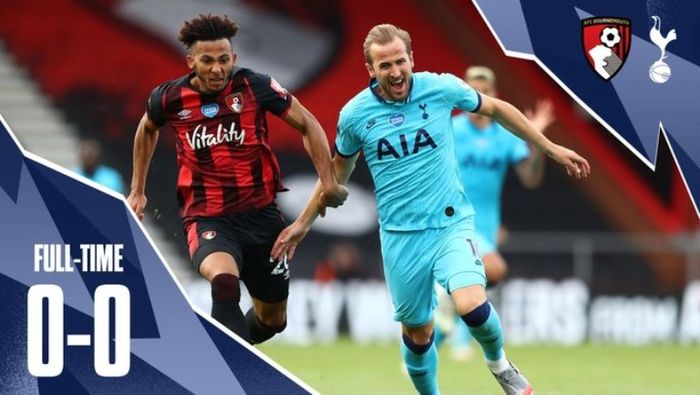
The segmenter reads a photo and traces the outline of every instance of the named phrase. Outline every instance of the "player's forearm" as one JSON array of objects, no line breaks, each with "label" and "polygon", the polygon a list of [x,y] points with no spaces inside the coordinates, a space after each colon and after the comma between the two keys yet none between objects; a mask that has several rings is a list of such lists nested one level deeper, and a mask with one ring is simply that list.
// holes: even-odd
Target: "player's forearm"
[{"label": "player's forearm", "polygon": [[316,184],[312,193],[308,200],[306,205],[302,211],[297,218],[295,222],[302,224],[306,227],[310,227],[320,214],[319,202],[322,191],[322,185],[319,180]]},{"label": "player's forearm", "polygon": [[[317,219],[320,214],[320,210],[319,203],[321,195],[323,191],[323,187],[319,179],[305,207],[299,215],[296,221],[297,222],[306,226],[310,227],[313,222]],[[355,158],[345,159],[336,155],[333,160],[332,163],[336,180],[338,184],[345,185],[347,182],[355,167]]]},{"label": "player's forearm", "polygon": [[313,120],[303,133],[303,138],[304,146],[313,163],[322,184],[324,188],[330,188],[337,183],[335,177],[331,160],[330,151],[327,139],[325,133],[318,122]]},{"label": "player's forearm", "polygon": [[553,144],[546,136],[536,129],[522,113],[512,105],[503,101],[497,100],[491,117],[505,128],[543,152],[548,153],[551,151]]},{"label": "player's forearm", "polygon": [[146,128],[143,120],[137,130],[134,141],[133,164],[132,180],[130,189],[132,193],[144,194],[146,179],[150,164],[155,148],[158,139],[159,133],[157,129],[150,129]]}]

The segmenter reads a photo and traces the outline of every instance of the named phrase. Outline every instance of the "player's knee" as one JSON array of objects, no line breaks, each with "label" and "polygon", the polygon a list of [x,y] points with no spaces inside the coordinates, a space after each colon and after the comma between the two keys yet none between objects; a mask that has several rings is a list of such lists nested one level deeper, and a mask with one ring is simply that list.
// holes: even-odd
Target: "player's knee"
[{"label": "player's knee", "polygon": [[263,314],[258,318],[260,323],[269,328],[273,329],[276,333],[280,333],[286,328],[287,322],[286,309],[281,309],[276,311],[268,311]]},{"label": "player's knee", "polygon": [[403,334],[404,342],[406,339],[410,340],[413,344],[421,346],[429,345],[432,343],[434,335],[433,326],[431,325],[426,325],[419,327],[408,327],[404,326]]},{"label": "player's knee", "polygon": [[240,286],[238,277],[229,273],[223,273],[215,276],[211,282],[211,289],[212,299],[214,302],[228,300],[232,300],[236,302],[240,302]]},{"label": "player's knee", "polygon": [[273,333],[279,333],[283,332],[286,328],[287,324],[286,318],[282,319],[284,320],[268,321],[266,322],[261,320],[258,322],[259,326],[263,327],[267,330]]},{"label": "player's knee", "polygon": [[206,254],[199,265],[199,271],[202,276],[211,282],[212,282],[214,278],[220,274],[227,273],[239,277],[239,272],[238,265],[234,257],[230,253],[220,251],[210,252],[206,249],[201,248],[195,254]]},{"label": "player's knee", "polygon": [[410,334],[407,333],[403,333],[402,338],[404,345],[411,351],[416,354],[424,354],[429,350],[433,343],[434,339],[434,333],[431,328],[429,335],[426,337],[423,331],[418,332],[414,332]]},{"label": "player's knee", "polygon": [[269,339],[275,334],[283,332],[286,328],[287,324],[286,315],[286,310],[282,310],[281,312],[273,311],[265,311],[258,315],[252,307],[246,314],[246,319],[251,327],[257,327],[260,337],[256,343]]},{"label": "player's knee", "polygon": [[482,286],[478,285],[457,289],[452,291],[452,296],[455,308],[455,309],[460,316],[467,314],[487,301],[485,290]]},{"label": "player's knee", "polygon": [[287,322],[285,318],[282,322],[277,321],[271,325],[268,325],[268,328],[272,331],[276,333],[280,333],[284,331],[287,326]]}]

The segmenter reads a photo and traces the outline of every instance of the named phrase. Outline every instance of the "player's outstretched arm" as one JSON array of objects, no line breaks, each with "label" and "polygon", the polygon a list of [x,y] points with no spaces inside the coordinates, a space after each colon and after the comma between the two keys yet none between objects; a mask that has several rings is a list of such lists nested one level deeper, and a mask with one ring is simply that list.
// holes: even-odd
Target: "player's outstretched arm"
[{"label": "player's outstretched arm", "polygon": [[158,128],[149,118],[147,114],[144,114],[137,128],[134,141],[133,164],[132,178],[129,196],[126,198],[129,205],[139,219],[143,221],[143,211],[146,207],[147,201],[145,194],[145,185],[150,163],[155,149],[159,134]]},{"label": "player's outstretched arm", "polygon": [[586,159],[582,157],[575,152],[552,142],[533,126],[524,115],[512,105],[499,99],[491,97],[486,95],[482,95],[482,103],[477,113],[491,117],[504,127],[513,133],[536,147],[553,159],[565,167],[568,175],[572,175],[578,178],[587,177],[590,172],[590,167]]},{"label": "player's outstretched arm", "polygon": [[[532,189],[539,187],[544,177],[545,164],[543,152],[528,143],[528,147],[530,152],[526,159],[522,160],[515,166],[516,172],[523,186]],[[526,109],[524,113],[535,129],[544,134],[546,130],[556,119],[552,101],[548,99],[543,100],[538,100],[534,110],[530,109]]]},{"label": "player's outstretched arm", "polygon": [[336,181],[331,160],[330,151],[326,135],[316,118],[294,97],[292,97],[291,107],[283,119],[291,126],[300,131],[303,136],[304,146],[312,161],[318,174],[327,205],[331,207],[337,207],[343,204],[347,197],[348,193],[347,189]]},{"label": "player's outstretched arm", "polygon": [[[286,254],[288,259],[292,259],[297,246],[309,231],[313,223],[319,215],[324,216],[327,206],[325,196],[320,182],[318,182],[305,207],[294,222],[286,228],[279,234],[271,251],[271,258],[276,260]],[[348,158],[337,155],[334,158],[332,163],[334,168],[337,181],[343,188],[355,167],[356,161],[360,153]]]}]

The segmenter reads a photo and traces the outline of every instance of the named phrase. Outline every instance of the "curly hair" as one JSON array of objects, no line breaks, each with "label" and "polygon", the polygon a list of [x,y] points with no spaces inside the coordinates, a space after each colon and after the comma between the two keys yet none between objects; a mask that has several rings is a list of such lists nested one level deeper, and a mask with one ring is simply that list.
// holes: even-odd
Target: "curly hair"
[{"label": "curly hair", "polygon": [[213,41],[225,38],[230,39],[235,36],[239,28],[237,24],[229,19],[226,15],[222,16],[209,14],[205,15],[201,14],[198,17],[185,21],[179,33],[178,40],[189,49],[198,41]]}]

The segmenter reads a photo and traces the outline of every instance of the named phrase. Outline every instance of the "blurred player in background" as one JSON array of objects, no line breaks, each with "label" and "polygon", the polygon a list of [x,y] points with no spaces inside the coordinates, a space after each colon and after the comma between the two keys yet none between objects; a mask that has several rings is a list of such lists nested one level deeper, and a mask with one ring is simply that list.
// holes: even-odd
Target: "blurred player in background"
[{"label": "blurred player in background", "polygon": [[[525,116],[510,104],[477,92],[452,74],[412,73],[414,64],[409,33],[392,25],[384,24],[371,29],[364,43],[365,65],[371,79],[368,87],[348,102],[340,112],[334,164],[339,183],[345,184],[353,170],[360,151],[363,151],[374,181],[377,198],[385,276],[395,310],[394,319],[401,322],[403,337],[401,352],[414,386],[420,394],[437,394],[437,350],[433,342],[433,311],[436,304],[435,285],[436,281],[450,292],[458,312],[483,349],[488,367],[507,394],[531,394],[532,386],[505,357],[500,319],[486,297],[484,269],[474,241],[474,211],[460,183],[454,148],[451,114],[454,107],[489,116],[566,167],[568,174],[585,178],[590,171],[587,161],[574,152],[551,142],[531,125]],[[273,259],[288,253],[290,257],[318,215],[325,212],[326,195],[317,187],[297,220],[280,234],[273,248]]]},{"label": "blurred player in background", "polygon": [[79,158],[80,164],[73,169],[74,172],[119,193],[124,193],[124,185],[121,174],[116,170],[106,165],[102,161],[102,147],[100,142],[96,139],[91,138],[81,139],[79,146]]},{"label": "blurred player in background", "polygon": [[[460,170],[461,182],[476,212],[476,243],[484,265],[488,285],[492,286],[502,281],[507,272],[507,263],[498,251],[498,234],[501,223],[501,195],[508,166],[513,165],[516,173],[523,186],[533,189],[539,186],[543,180],[545,166],[543,153],[511,133],[492,119],[479,114],[463,112],[453,118],[455,148]],[[438,289],[440,304],[437,310],[436,323],[436,343],[438,347],[452,327],[456,330],[453,339],[456,359],[466,359],[469,354],[469,345],[470,337],[463,325],[452,326],[454,311],[448,296]],[[496,77],[492,70],[483,66],[472,66],[465,71],[465,81],[473,88],[482,94],[496,97]],[[537,102],[535,110],[526,110],[525,113],[534,128],[543,133],[555,120],[552,102],[547,100]],[[443,329],[447,333],[440,333]]]},{"label": "blurred player in background", "polygon": [[[514,135],[491,118],[479,114],[469,113],[461,113],[453,118],[455,149],[460,168],[460,176],[462,184],[478,216],[476,223],[476,232],[478,248],[483,258],[485,271],[489,285],[495,285],[503,279],[507,272],[507,264],[498,251],[498,233],[501,222],[501,195],[508,166],[513,165],[516,175],[524,187],[532,189],[537,188],[543,180],[545,165],[543,152]],[[496,97],[496,77],[492,70],[483,66],[468,67],[465,73],[465,80],[472,88],[485,95]],[[538,102],[534,110],[526,110],[525,114],[534,128],[542,133],[555,121],[552,102],[547,99]]]},{"label": "blurred player in background", "polygon": [[[192,72],[175,80],[165,82],[153,90],[135,136],[133,177],[128,202],[140,219],[146,206],[145,185],[147,173],[160,130],[176,133],[178,168],[178,201],[193,265],[211,284],[213,317],[245,340],[255,344],[265,341],[285,329],[289,276],[286,256],[274,261],[269,259],[274,239],[284,227],[284,221],[275,201],[276,193],[283,190],[278,163],[268,144],[267,112],[273,113],[301,132],[305,146],[318,172],[326,204],[340,206],[347,196],[347,190],[338,184],[334,175],[326,136],[317,120],[290,94],[269,76],[235,66],[237,54],[232,50],[231,40],[239,26],[224,16],[201,15],[184,23],[178,38],[187,49],[186,62]],[[244,316],[239,305],[240,297],[239,279],[245,282],[253,301],[253,308]]]},{"label": "blurred player in background", "polygon": [[353,241],[348,240],[344,240],[330,246],[325,258],[319,261],[316,266],[314,272],[314,280],[321,283],[338,281],[341,282],[347,282],[353,280],[364,279],[368,277],[364,271],[362,265],[362,253],[358,247]]}]

